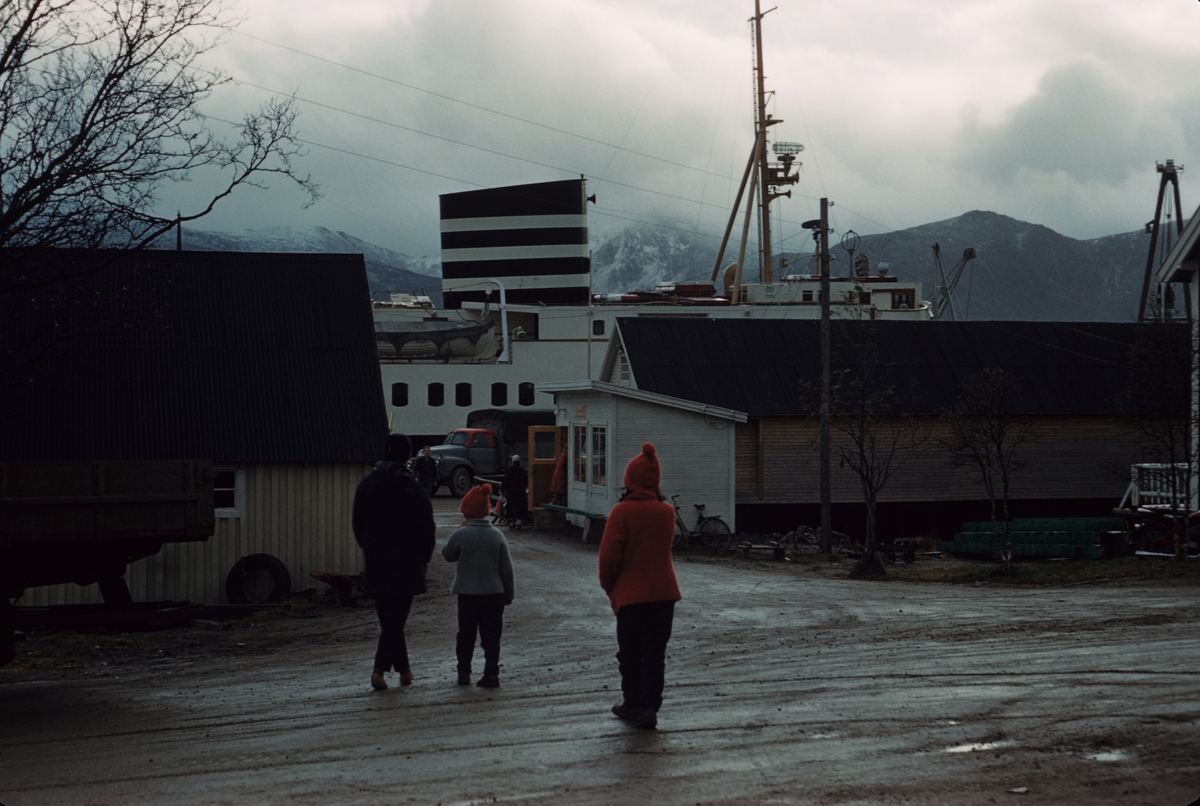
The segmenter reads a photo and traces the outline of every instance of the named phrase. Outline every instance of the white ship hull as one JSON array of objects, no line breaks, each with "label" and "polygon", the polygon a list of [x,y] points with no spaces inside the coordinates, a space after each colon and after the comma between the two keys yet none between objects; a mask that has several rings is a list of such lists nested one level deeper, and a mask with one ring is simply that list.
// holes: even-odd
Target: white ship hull
[{"label": "white ship hull", "polygon": [[[598,379],[617,317],[663,316],[819,319],[819,282],[808,277],[766,285],[746,285],[742,297],[752,302],[739,305],[722,304],[723,300],[707,300],[697,304],[610,302],[592,305],[506,305],[507,334],[502,333],[499,308],[471,302],[458,310],[380,307],[375,309],[376,322],[393,328],[403,322],[419,323],[433,316],[463,322],[496,321],[496,338],[508,340],[508,362],[497,362],[494,357],[479,359],[445,358],[434,360],[398,357],[385,346],[381,351],[381,371],[385,400],[393,429],[424,441],[437,440],[449,431],[464,426],[468,411],[483,408],[553,409],[553,396],[538,390],[543,384]],[[921,301],[921,285],[888,278],[836,279],[831,282],[831,298],[835,318],[869,318],[895,320],[930,321],[929,306]]]}]

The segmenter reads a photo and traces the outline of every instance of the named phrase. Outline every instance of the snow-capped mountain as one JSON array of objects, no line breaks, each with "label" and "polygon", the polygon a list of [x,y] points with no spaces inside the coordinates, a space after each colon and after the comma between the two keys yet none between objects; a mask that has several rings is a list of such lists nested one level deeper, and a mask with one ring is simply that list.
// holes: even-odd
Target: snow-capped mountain
[{"label": "snow-capped mountain", "polygon": [[[961,278],[956,293],[956,306],[962,317],[973,319],[1128,321],[1135,318],[1149,241],[1141,231],[1078,241],[1043,227],[991,212],[973,211],[957,217],[896,232],[862,236],[858,252],[869,257],[873,266],[886,261],[893,276],[924,283],[927,298],[934,293],[932,243],[940,243],[943,264],[949,269],[969,246],[979,254]],[[612,293],[648,288],[661,281],[708,280],[716,254],[715,239],[669,227],[604,221],[590,227],[593,292]],[[414,258],[326,228],[306,226],[232,232],[208,232],[184,228],[184,249],[241,251],[363,253],[370,287],[376,298],[393,291],[427,294],[440,306],[440,257],[432,256]],[[812,254],[788,254],[786,274],[812,272]],[[831,257],[834,276],[848,275],[848,254],[838,246],[836,232]],[[736,260],[736,243],[729,246],[723,264]],[[174,234],[162,239],[163,248],[174,248]],[[747,270],[754,274],[754,257],[747,256]]]},{"label": "snow-capped mountain", "polygon": [[[329,253],[333,254],[360,253],[364,255],[368,283],[374,297],[385,298],[388,292],[405,292],[430,296],[436,305],[441,305],[441,278],[440,257],[412,257],[362,240],[342,232],[314,226],[290,226],[231,232],[204,231],[183,227],[183,249],[206,251],[237,251]],[[175,236],[173,232],[158,240],[157,248],[175,248]]]}]

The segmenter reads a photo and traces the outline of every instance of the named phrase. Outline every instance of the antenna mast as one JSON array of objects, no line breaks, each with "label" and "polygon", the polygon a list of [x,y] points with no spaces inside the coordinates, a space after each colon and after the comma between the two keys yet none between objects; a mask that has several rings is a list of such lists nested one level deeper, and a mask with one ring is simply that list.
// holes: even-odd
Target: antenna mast
[{"label": "antenna mast", "polygon": [[752,21],[754,28],[756,98],[756,141],[760,197],[759,206],[761,229],[760,260],[760,282],[773,283],[773,262],[769,205],[773,200],[782,196],[791,196],[790,190],[783,193],[776,192],[775,188],[784,184],[794,184],[798,179],[798,174],[788,175],[796,152],[803,147],[796,144],[777,144],[781,146],[796,146],[781,152],[782,168],[772,167],[769,162],[767,143],[767,128],[783,121],[775,119],[766,112],[767,93],[765,89],[762,37],[762,20],[774,7],[765,12],[761,11],[760,0],[755,0],[755,15]]}]

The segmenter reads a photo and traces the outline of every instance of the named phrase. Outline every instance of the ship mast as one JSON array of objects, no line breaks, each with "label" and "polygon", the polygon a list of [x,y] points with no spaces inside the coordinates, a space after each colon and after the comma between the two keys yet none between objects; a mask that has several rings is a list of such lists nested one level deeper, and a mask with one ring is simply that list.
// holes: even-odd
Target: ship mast
[{"label": "ship mast", "polygon": [[751,21],[754,27],[756,102],[756,140],[759,187],[759,210],[761,226],[760,265],[760,283],[773,283],[773,264],[770,211],[770,204],[776,197],[792,195],[790,190],[783,193],[775,192],[779,185],[796,183],[799,174],[788,175],[792,159],[785,159],[783,168],[772,167],[769,161],[767,143],[767,128],[783,121],[775,119],[766,112],[767,93],[763,66],[762,21],[766,14],[775,11],[774,7],[765,12],[761,11],[760,0],[755,0],[755,15]]},{"label": "ship mast", "polygon": [[[759,0],[755,0],[755,16],[750,20],[754,27],[756,134],[754,146],[746,167],[712,271],[711,281],[716,282],[718,274],[748,182],[753,175],[754,181],[750,183],[750,197],[754,196],[756,185],[759,192],[758,205],[761,225],[760,248],[760,282],[773,283],[769,204],[781,196],[791,196],[791,191],[777,192],[775,188],[798,181],[798,174],[790,173],[797,155],[804,147],[798,143],[775,143],[773,147],[780,158],[780,165],[772,166],[768,160],[767,128],[781,122],[766,113],[767,94],[764,84],[761,26],[762,19],[775,8],[762,13]],[[739,292],[742,281],[744,256],[752,206],[751,200],[746,199],[746,226],[744,230],[731,297],[735,305],[739,300]]]}]

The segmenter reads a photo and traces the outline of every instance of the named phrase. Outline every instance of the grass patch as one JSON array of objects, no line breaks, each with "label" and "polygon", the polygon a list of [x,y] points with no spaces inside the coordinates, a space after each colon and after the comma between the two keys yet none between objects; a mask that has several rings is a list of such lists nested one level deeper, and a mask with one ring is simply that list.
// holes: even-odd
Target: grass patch
[{"label": "grass patch", "polygon": [[1104,560],[1051,560],[1011,562],[1011,573],[1006,575],[998,562],[982,562],[938,568],[936,563],[922,564],[907,570],[903,575],[904,580],[966,584],[986,582],[996,584],[1023,585],[1062,585],[1121,579],[1167,579],[1179,577],[1200,578],[1200,561],[1178,562],[1169,558],[1147,557],[1128,557]]}]

